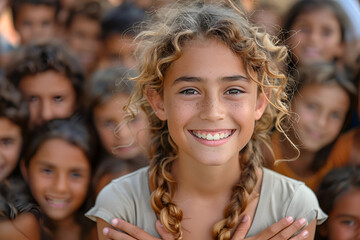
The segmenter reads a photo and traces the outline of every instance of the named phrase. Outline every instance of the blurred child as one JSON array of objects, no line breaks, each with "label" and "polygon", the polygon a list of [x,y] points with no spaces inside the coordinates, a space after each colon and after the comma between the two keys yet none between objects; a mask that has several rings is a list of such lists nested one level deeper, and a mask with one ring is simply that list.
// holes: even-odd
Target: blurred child
[{"label": "blurred child", "polygon": [[130,2],[124,2],[124,3],[108,11],[105,15],[102,21],[102,36],[104,44],[104,50],[102,62],[102,68],[104,68],[121,64],[129,68],[133,68],[135,65],[135,59],[133,55],[136,45],[134,41],[136,33],[136,24],[140,23],[145,17],[145,12],[135,6]]},{"label": "blurred child", "polygon": [[283,26],[285,31],[284,36],[286,42],[289,46],[293,55],[292,57],[293,63],[299,66],[316,62],[330,62],[343,57],[346,42],[345,38],[348,24],[348,19],[341,6],[331,0],[299,0],[291,7],[286,15]]},{"label": "blurred child", "polygon": [[[355,127],[357,128],[352,129],[340,136],[335,144],[333,149],[329,157],[329,161],[333,162],[336,167],[344,166],[349,164],[360,164],[360,126]],[[358,84],[358,106],[357,113],[360,120],[360,70],[359,70],[356,77]]]},{"label": "blurred child", "polygon": [[328,218],[326,222],[320,226],[318,228],[316,232],[316,240],[356,240],[360,239],[360,165],[355,165],[336,169],[333,170],[326,175],[319,187],[317,195],[321,208],[328,214]]},{"label": "blurred child", "polygon": [[350,120],[352,103],[356,90],[351,81],[342,74],[343,72],[333,64],[329,63],[320,63],[309,66],[304,66],[299,69],[299,77],[297,81],[298,86],[291,101],[291,109],[293,113],[293,122],[289,123],[288,137],[299,148],[299,152],[287,141],[283,134],[277,131],[273,133],[272,140],[275,156],[275,160],[293,159],[290,161],[283,161],[273,164],[272,157],[266,156],[268,161],[273,170],[290,177],[305,182],[311,189],[316,190],[321,180],[324,176],[333,166],[327,160],[334,142],[338,136],[343,130],[346,123]]},{"label": "blurred child", "polygon": [[46,218],[44,223],[50,232],[46,239],[60,240],[67,239],[89,239],[89,235],[92,224],[84,218],[84,213],[90,200],[90,192],[89,192],[91,173],[91,167],[93,158],[92,145],[92,139],[87,129],[82,122],[65,119],[58,119],[49,122],[33,131],[25,145],[21,162],[21,170],[24,177],[29,186],[32,195],[44,213]]},{"label": "blurred child", "polygon": [[26,105],[21,101],[20,94],[9,84],[4,79],[0,79],[0,239],[33,239],[31,240],[40,239],[40,227],[39,220],[41,215],[37,206],[33,203],[24,183],[17,174],[18,162],[25,131],[27,127],[28,115],[28,111]]},{"label": "blurred child", "polygon": [[53,38],[56,33],[56,20],[60,5],[59,4],[59,0],[12,0],[12,6],[11,4],[12,11],[14,28],[16,29],[19,34],[20,38],[20,44],[23,45],[37,39],[46,39]]},{"label": "blurred child", "polygon": [[133,158],[127,159],[120,159],[112,155],[107,155],[102,158],[99,165],[98,165],[94,174],[93,181],[93,188],[96,197],[100,191],[109,183],[114,179],[127,174],[147,165],[149,160],[140,155]]},{"label": "blurred child", "polygon": [[37,125],[39,125],[46,121],[57,118],[65,118],[71,116],[75,111],[80,109],[80,98],[84,81],[84,77],[81,65],[74,53],[67,49],[59,42],[49,41],[38,42],[24,46],[16,52],[6,68],[7,77],[21,92],[24,99],[28,102],[30,114],[29,126],[32,128]]},{"label": "blurred child", "polygon": [[66,23],[67,34],[67,39],[70,46],[78,55],[81,61],[87,76],[90,76],[97,67],[100,57],[101,51],[101,16],[102,12],[100,4],[96,1],[88,1],[90,2],[85,2],[79,6],[72,8],[69,13],[69,16]]},{"label": "blurred child", "polygon": [[111,68],[97,71],[87,83],[84,103],[86,107],[90,120],[93,124],[100,139],[101,144],[106,151],[122,159],[127,159],[134,158],[139,155],[146,156],[146,148],[150,139],[149,136],[148,123],[145,112],[140,109],[135,118],[126,124],[120,125],[126,115],[123,109],[133,89],[133,83],[128,80],[130,76],[127,68],[120,67]]}]

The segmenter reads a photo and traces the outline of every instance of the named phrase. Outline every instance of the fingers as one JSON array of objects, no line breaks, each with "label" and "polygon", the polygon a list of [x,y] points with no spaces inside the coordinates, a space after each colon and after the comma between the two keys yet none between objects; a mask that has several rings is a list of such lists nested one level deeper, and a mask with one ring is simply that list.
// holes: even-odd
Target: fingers
[{"label": "fingers", "polygon": [[250,228],[251,224],[250,217],[248,215],[244,215],[240,223],[236,229],[232,238],[230,239],[235,240],[240,240],[244,239],[247,233]]},{"label": "fingers", "polygon": [[156,229],[159,234],[161,237],[161,239],[166,240],[175,240],[175,239],[174,235],[167,231],[158,219],[156,222]]},{"label": "fingers", "polygon": [[[293,218],[291,217],[287,217],[283,219],[272,225],[263,231],[259,234],[261,236],[260,239],[264,239],[281,240],[287,240],[302,228],[306,225],[306,219],[302,218],[294,222]],[[291,239],[298,240],[305,239],[305,236],[301,235]],[[306,234],[305,230],[302,234]]]},{"label": "fingers", "polygon": [[111,239],[118,240],[132,240],[136,239],[147,240],[157,240],[159,239],[152,236],[140,228],[125,221],[121,219],[115,218],[111,221],[111,225],[117,229],[122,231],[122,232],[109,228],[104,228],[103,230],[103,234]]}]

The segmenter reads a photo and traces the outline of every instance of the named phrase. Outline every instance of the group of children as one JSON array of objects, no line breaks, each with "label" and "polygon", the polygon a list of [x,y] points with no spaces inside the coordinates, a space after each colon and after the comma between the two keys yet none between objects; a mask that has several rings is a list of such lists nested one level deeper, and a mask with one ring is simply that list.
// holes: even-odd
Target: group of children
[{"label": "group of children", "polygon": [[177,1],[168,6],[141,8],[139,2],[125,1],[114,8],[100,1],[74,1],[71,8],[65,9],[61,1],[43,0],[12,0],[13,24],[20,36],[21,43],[18,49],[2,57],[0,92],[0,239],[290,239],[356,239],[360,234],[360,146],[360,129],[353,119],[360,118],[359,98],[360,80],[359,63],[347,60],[348,19],[341,7],[331,0],[298,0],[288,11],[281,28],[283,32],[279,37],[268,35],[256,17],[250,17],[239,1]]}]

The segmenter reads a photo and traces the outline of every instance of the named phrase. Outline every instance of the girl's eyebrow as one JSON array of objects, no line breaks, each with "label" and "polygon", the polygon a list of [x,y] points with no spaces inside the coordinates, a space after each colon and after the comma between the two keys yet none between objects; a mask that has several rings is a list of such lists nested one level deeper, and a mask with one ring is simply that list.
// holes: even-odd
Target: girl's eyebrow
[{"label": "girl's eyebrow", "polygon": [[[200,77],[192,77],[186,76],[182,76],[178,78],[173,82],[173,86],[174,85],[180,82],[202,82],[204,79]],[[228,82],[242,80],[249,81],[249,80],[246,76],[240,75],[236,75],[232,76],[226,76],[221,78],[221,81],[230,81]]]}]

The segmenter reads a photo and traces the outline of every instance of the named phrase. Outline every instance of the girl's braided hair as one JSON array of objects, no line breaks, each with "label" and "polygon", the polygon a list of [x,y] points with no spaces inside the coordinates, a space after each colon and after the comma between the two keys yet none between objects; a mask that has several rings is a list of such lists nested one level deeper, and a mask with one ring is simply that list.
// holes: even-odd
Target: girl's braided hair
[{"label": "girl's braided hair", "polygon": [[[131,117],[136,114],[136,107],[140,105],[143,110],[147,113],[152,133],[152,140],[149,150],[149,155],[151,160],[149,181],[152,192],[151,199],[152,207],[167,230],[175,234],[177,240],[182,238],[181,222],[182,218],[182,211],[173,200],[177,184],[171,173],[172,162],[178,157],[178,150],[168,131],[167,122],[158,119],[145,98],[145,92],[149,89],[163,95],[164,76],[171,63],[180,58],[182,53],[182,47],[194,39],[215,39],[222,42],[243,59],[247,76],[258,84],[259,93],[263,93],[267,96],[269,103],[261,119],[256,122],[253,136],[245,148],[240,151],[239,159],[242,172],[238,184],[234,186],[232,196],[228,205],[224,211],[224,218],[213,226],[213,239],[230,239],[232,230],[236,227],[239,221],[239,216],[247,206],[247,199],[253,190],[257,180],[256,167],[261,166],[262,156],[260,150],[260,142],[268,146],[268,132],[275,125],[281,131],[280,121],[288,114],[287,100],[284,90],[286,83],[286,77],[278,69],[279,64],[287,57],[287,49],[283,46],[277,46],[269,35],[257,28],[250,25],[244,13],[236,2],[229,0],[215,3],[208,3],[204,1],[180,1],[169,7],[158,11],[153,15],[149,25],[143,24],[144,29],[137,37],[138,43],[137,54],[139,75],[134,78],[136,87],[125,109]],[[256,77],[249,73],[256,73]]]}]

